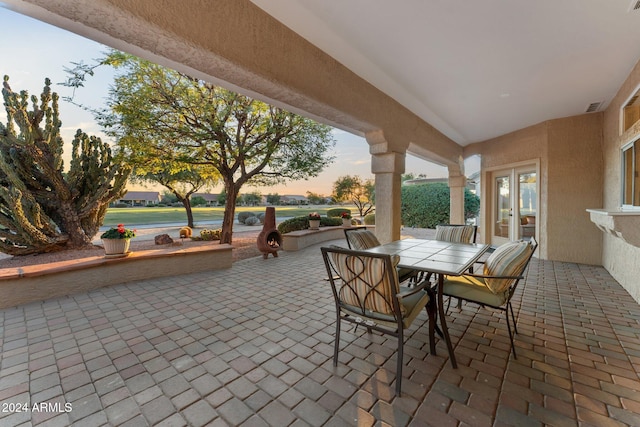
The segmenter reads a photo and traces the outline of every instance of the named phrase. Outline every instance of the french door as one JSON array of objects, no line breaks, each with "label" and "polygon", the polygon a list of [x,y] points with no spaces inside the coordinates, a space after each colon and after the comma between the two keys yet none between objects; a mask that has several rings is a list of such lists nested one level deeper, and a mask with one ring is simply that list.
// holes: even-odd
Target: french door
[{"label": "french door", "polygon": [[536,236],[537,227],[538,183],[536,165],[527,165],[514,168],[499,170],[492,172],[492,218],[491,243],[498,246],[511,240],[526,239]]}]

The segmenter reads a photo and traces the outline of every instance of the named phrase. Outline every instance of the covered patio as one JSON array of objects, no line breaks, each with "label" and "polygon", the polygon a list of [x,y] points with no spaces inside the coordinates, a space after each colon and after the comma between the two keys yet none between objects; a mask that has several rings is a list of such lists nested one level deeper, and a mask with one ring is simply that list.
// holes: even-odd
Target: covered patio
[{"label": "covered patio", "polygon": [[[640,327],[640,305],[601,267],[534,259],[514,299],[518,318],[517,361],[510,355],[506,324],[499,314],[470,305],[451,310],[449,322],[459,368],[452,370],[444,343],[438,339],[436,355],[430,355],[425,313],[414,323],[405,347],[405,365],[402,397],[394,397],[395,341],[351,329],[344,332],[338,368],[334,368],[331,360],[335,318],[333,302],[318,245],[295,252],[282,252],[279,258],[252,258],[235,263],[232,269],[136,282],[0,311],[0,396],[2,425],[94,426],[107,425],[230,425],[257,426],[432,425],[439,426],[640,425]],[[54,404],[42,412],[18,412],[14,404]],[[329,243],[345,245],[344,239]]]},{"label": "covered patio", "polygon": [[[376,234],[384,243],[401,237],[400,192],[407,154],[448,167],[452,222],[463,222],[464,158],[481,155],[481,237],[490,244],[496,223],[495,183],[503,171],[526,167],[539,178],[535,235],[541,245],[514,299],[518,320],[517,361],[510,355],[505,319],[472,305],[453,310],[448,320],[460,369],[451,369],[443,342],[437,341],[438,355],[429,354],[425,313],[418,318],[407,341],[402,397],[394,397],[395,343],[362,330],[346,332],[337,369],[331,363],[334,308],[318,245],[272,259],[255,258],[236,263],[228,270],[136,282],[0,311],[0,384],[0,425],[230,425],[236,426],[453,425],[640,425],[640,284],[640,247],[612,220],[623,204],[623,171],[638,180],[633,170],[622,169],[622,149],[640,138],[640,121],[626,122],[623,112],[632,107],[640,90],[640,66],[637,53],[640,13],[625,2],[573,1],[561,6],[549,2],[477,3],[463,2],[411,2],[404,10],[389,2],[283,2],[236,0],[173,2],[105,0],[5,0],[14,9],[128,52],[289,109],[366,138],[376,185]],[[386,27],[393,15],[379,10],[384,4],[404,13],[394,28],[410,30],[404,37]],[[624,216],[633,231],[640,225],[640,193]],[[586,209],[596,209],[613,226],[596,228]],[[383,58],[376,64],[362,47],[363,41]],[[626,46],[630,55],[621,62],[612,56]],[[32,412],[32,404],[49,404],[48,411]],[[620,34],[615,40],[599,43],[616,29]],[[403,20],[413,13],[418,22],[408,26]],[[293,3],[304,9],[288,16]],[[578,23],[584,37],[570,30]],[[528,42],[547,40],[536,48]],[[414,70],[418,79],[403,75]],[[429,66],[420,70],[418,58]]]}]

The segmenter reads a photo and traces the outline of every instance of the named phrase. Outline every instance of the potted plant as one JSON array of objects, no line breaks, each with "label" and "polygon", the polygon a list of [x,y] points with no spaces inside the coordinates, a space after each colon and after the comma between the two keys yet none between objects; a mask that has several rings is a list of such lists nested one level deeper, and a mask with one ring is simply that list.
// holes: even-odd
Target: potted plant
[{"label": "potted plant", "polygon": [[352,226],[352,222],[351,221],[352,217],[350,213],[351,212],[343,212],[341,215],[342,220],[343,222],[343,226],[348,227]]},{"label": "potted plant", "polygon": [[135,230],[125,228],[124,224],[118,224],[116,229],[113,227],[106,231],[100,236],[102,240],[106,256],[110,257],[125,256],[129,254],[130,240],[131,238],[135,237]]},{"label": "potted plant", "polygon": [[318,230],[320,225],[320,214],[316,212],[314,212],[309,214],[308,218],[309,222],[309,229],[314,230]]}]

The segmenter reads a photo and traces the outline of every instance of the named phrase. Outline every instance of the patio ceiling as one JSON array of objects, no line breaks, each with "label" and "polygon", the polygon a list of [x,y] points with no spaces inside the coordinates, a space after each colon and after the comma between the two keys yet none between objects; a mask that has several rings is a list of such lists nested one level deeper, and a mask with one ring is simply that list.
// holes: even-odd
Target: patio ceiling
[{"label": "patio ceiling", "polygon": [[398,2],[374,0],[327,1],[323,0],[251,0],[258,6],[329,55],[406,107],[460,145],[481,141],[547,120],[585,113],[589,105],[601,102],[597,111],[604,110],[640,56],[640,9],[632,10],[638,0],[547,0],[527,1],[405,0]]}]

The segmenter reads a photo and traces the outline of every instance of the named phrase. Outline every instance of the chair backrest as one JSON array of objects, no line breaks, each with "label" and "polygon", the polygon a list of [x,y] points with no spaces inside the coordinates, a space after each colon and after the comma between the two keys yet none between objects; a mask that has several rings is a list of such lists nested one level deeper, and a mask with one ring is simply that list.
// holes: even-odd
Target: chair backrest
[{"label": "chair backrest", "polygon": [[517,279],[512,278],[508,279],[502,279],[496,277],[502,276],[509,276],[514,277],[522,275],[538,245],[534,237],[527,241],[510,242],[502,245],[493,252],[485,262],[483,274],[487,276],[498,276],[493,278],[486,278],[485,282],[488,288],[495,294],[504,293]]},{"label": "chair backrest", "polygon": [[460,224],[443,224],[436,226],[436,233],[435,240],[459,243],[476,243],[477,226]]},{"label": "chair backrest", "polygon": [[377,238],[374,233],[364,228],[355,228],[351,229],[346,229],[344,230],[347,243],[350,249],[359,250],[364,250],[369,249],[373,247],[379,246],[381,244]]},{"label": "chair backrest", "polygon": [[402,309],[396,296],[399,291],[398,277],[393,258],[387,254],[375,254],[332,246],[321,248],[322,253],[336,303],[341,307],[351,312],[364,317],[389,320],[388,316],[392,315],[397,319],[402,316]]}]

